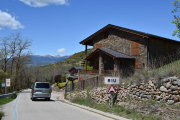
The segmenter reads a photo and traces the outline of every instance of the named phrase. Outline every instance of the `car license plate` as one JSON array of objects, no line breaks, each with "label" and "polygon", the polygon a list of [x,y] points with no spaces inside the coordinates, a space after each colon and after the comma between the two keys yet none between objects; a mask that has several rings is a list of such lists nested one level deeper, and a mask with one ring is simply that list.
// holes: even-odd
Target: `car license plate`
[{"label": "car license plate", "polygon": [[36,90],[36,93],[42,93],[42,90]]}]

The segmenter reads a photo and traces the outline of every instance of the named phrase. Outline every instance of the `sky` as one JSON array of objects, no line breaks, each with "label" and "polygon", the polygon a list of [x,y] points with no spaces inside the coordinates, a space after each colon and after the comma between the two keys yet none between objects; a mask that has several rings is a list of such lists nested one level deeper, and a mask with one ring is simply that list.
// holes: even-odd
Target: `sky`
[{"label": "sky", "polygon": [[[49,54],[56,55],[71,55],[78,52],[86,50],[84,45],[78,43],[83,40],[97,31],[108,24],[112,24],[118,26],[140,31],[164,37],[172,39],[179,41],[180,39],[175,36],[171,36],[176,27],[176,26],[170,22],[174,19],[172,11],[174,7],[172,3],[175,0],[0,0],[0,39],[14,33],[20,32],[23,37],[27,37],[33,40],[30,48],[31,52],[35,55],[45,55]],[[88,48],[92,48],[89,45]]]}]

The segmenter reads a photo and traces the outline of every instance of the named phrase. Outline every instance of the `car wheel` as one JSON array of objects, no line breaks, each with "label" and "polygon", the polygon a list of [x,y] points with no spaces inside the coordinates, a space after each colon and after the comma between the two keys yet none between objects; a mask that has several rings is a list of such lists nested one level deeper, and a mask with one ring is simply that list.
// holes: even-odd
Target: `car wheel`
[{"label": "car wheel", "polygon": [[50,101],[50,98],[48,98],[48,101]]},{"label": "car wheel", "polygon": [[32,98],[32,101],[36,100],[34,99],[36,98]]}]

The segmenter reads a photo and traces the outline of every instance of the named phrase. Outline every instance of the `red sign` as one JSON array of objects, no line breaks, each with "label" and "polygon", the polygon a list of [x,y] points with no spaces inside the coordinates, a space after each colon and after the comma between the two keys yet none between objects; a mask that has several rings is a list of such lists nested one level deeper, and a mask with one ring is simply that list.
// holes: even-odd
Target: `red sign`
[{"label": "red sign", "polygon": [[82,81],[82,78],[80,77],[77,79],[80,81]]},{"label": "red sign", "polygon": [[117,92],[112,84],[107,92],[107,94],[117,94]]}]

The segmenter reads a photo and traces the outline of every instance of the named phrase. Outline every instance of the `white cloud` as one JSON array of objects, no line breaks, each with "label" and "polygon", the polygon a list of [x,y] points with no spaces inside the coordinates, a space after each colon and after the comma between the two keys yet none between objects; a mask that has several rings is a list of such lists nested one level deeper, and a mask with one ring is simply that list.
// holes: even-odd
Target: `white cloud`
[{"label": "white cloud", "polygon": [[66,49],[65,48],[61,48],[57,50],[57,53],[66,53]]},{"label": "white cloud", "polygon": [[68,4],[67,1],[68,0],[19,0],[24,3],[25,3],[25,4],[30,6],[33,7],[42,7],[47,6],[51,4],[59,5]]},{"label": "white cloud", "polygon": [[24,28],[23,24],[22,26],[20,22],[15,19],[15,17],[14,17],[9,14],[5,12],[2,12],[0,9],[0,30],[4,28],[2,27],[9,27],[7,28],[13,29]]}]

